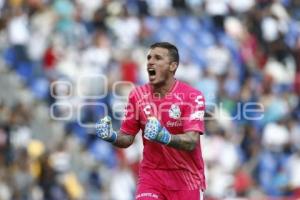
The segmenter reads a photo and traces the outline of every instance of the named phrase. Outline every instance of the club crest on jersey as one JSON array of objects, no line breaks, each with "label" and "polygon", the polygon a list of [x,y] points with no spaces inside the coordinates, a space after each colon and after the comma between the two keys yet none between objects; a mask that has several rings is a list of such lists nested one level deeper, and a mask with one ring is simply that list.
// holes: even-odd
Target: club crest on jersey
[{"label": "club crest on jersey", "polygon": [[170,109],[169,110],[169,117],[173,119],[179,119],[181,115],[181,112],[179,106],[175,104],[172,104]]}]

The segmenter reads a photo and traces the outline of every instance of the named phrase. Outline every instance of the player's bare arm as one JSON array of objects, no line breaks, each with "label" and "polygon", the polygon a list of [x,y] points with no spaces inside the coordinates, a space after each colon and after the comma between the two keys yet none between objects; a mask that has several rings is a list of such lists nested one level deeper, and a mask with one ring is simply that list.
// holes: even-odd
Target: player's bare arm
[{"label": "player's bare arm", "polygon": [[191,151],[195,149],[196,145],[199,141],[200,140],[200,136],[199,132],[193,131],[186,132],[182,134],[178,134],[174,135],[169,132],[159,121],[156,117],[149,117],[145,127],[145,132],[144,137],[149,140],[151,141],[158,142],[171,147],[181,150]]},{"label": "player's bare arm", "polygon": [[134,140],[134,136],[130,135],[127,134],[121,131],[120,131],[118,135],[117,136],[116,140],[113,144],[114,146],[122,148],[126,148],[130,146],[133,142]]},{"label": "player's bare arm", "polygon": [[169,143],[166,145],[180,150],[191,151],[195,149],[196,145],[199,141],[200,136],[198,132],[191,131],[183,134],[173,135],[171,135],[171,139]]}]

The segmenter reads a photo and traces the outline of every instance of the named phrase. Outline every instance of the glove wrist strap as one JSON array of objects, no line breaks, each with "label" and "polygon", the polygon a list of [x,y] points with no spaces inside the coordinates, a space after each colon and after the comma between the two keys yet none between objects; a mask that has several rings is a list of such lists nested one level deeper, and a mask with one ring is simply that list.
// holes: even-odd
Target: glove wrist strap
[{"label": "glove wrist strap", "polygon": [[161,142],[161,143],[166,145],[170,143],[171,139],[171,135],[168,130],[164,127],[163,127],[159,134],[160,135],[159,138],[159,142]]},{"label": "glove wrist strap", "polygon": [[112,130],[112,134],[108,139],[107,137],[106,141],[111,143],[115,143],[117,139],[117,132]]}]

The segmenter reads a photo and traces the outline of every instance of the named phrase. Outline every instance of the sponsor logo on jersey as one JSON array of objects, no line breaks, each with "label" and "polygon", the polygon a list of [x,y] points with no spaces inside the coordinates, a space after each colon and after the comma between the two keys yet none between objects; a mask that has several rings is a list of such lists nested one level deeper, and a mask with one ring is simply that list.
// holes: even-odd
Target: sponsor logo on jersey
[{"label": "sponsor logo on jersey", "polygon": [[182,121],[168,121],[166,124],[167,127],[178,127],[183,126]]},{"label": "sponsor logo on jersey", "polygon": [[179,119],[181,115],[181,112],[179,106],[175,104],[172,104],[170,109],[169,110],[169,117],[173,119]]},{"label": "sponsor logo on jersey", "polygon": [[204,103],[203,96],[199,95],[198,95],[195,100],[195,102],[198,104],[196,105],[200,107],[204,106]]},{"label": "sponsor logo on jersey", "polygon": [[204,112],[205,113],[202,109],[201,111],[197,111],[191,114],[190,117],[191,120],[203,120],[204,116]]}]

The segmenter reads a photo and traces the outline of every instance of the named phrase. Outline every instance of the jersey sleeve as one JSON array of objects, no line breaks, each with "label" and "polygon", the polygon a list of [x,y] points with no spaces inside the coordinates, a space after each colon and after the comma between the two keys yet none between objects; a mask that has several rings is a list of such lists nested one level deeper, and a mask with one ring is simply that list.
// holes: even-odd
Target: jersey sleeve
[{"label": "jersey sleeve", "polygon": [[137,101],[135,97],[135,93],[134,90],[130,92],[127,104],[125,108],[124,118],[122,121],[120,130],[126,134],[135,136],[138,132],[140,129],[140,124],[138,119],[139,117],[139,113],[138,108]]},{"label": "jersey sleeve", "polygon": [[186,101],[188,103],[186,103],[183,115],[183,130],[184,132],[191,131],[196,131],[200,133],[200,134],[204,134],[205,130],[204,120],[205,108],[205,100],[203,95],[199,92],[195,93],[191,93]]}]

